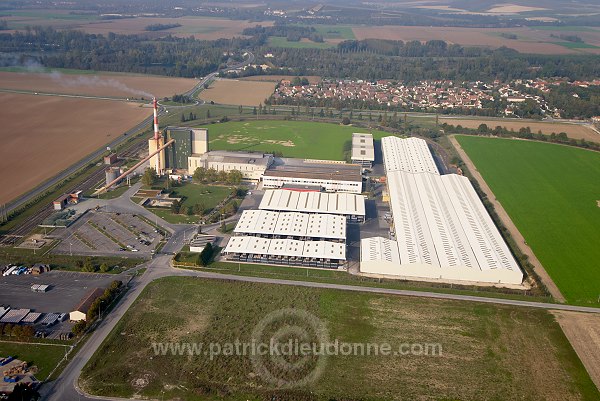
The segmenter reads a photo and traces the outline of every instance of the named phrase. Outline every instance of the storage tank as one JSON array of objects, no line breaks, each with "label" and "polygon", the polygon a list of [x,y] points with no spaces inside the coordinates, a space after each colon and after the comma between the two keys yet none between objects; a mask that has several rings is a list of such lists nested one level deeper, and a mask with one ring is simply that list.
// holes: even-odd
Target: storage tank
[{"label": "storage tank", "polygon": [[[107,185],[113,181],[117,178],[118,178],[121,173],[121,169],[118,167],[110,167],[105,170],[106,180],[106,185]],[[117,182],[111,187],[113,187],[119,183]]]}]

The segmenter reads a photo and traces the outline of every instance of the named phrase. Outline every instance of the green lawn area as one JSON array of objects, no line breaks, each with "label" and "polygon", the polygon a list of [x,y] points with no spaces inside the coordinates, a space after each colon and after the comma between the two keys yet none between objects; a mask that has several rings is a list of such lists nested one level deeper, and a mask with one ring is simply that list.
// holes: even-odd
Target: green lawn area
[{"label": "green lawn area", "polygon": [[494,193],[565,297],[572,303],[596,305],[600,291],[600,270],[597,265],[600,258],[600,210],[597,203],[600,198],[598,190],[600,181],[600,153],[560,145],[519,140],[486,138],[469,136],[456,137]]},{"label": "green lawn area", "polygon": [[554,44],[562,46],[571,49],[585,49],[592,48],[594,49],[599,47],[597,46],[583,42],[551,42]]},{"label": "green lawn area", "polygon": [[[83,370],[80,384],[85,391],[104,396],[193,400],[380,400],[407,399],[494,399],[498,400],[521,399],[529,400],[566,399],[597,400],[598,392],[552,315],[543,310],[440,300],[409,298],[343,291],[178,277],[169,277],[152,282],[130,308]],[[317,379],[292,389],[279,389],[268,382],[244,352],[216,355],[212,359],[203,351],[190,354],[156,353],[153,344],[168,342],[226,346],[237,342],[249,344],[256,326],[270,313],[284,308],[292,308],[303,316],[313,315],[317,324],[326,326],[325,343],[388,344],[391,350],[398,351],[401,344],[435,344],[442,352],[435,355],[400,355],[397,351],[387,355],[329,355]],[[267,324],[258,342],[267,344],[277,335],[284,344],[289,339],[303,337],[297,331],[308,333],[302,341],[321,343],[305,320],[288,314],[286,318]],[[295,381],[316,370],[318,357],[302,359],[291,371],[276,358],[260,359],[278,377]],[[137,379],[146,379],[141,387],[134,388]],[[294,362],[300,358],[288,357],[283,360]]]},{"label": "green lawn area", "polygon": [[286,37],[273,37],[268,37],[268,45],[273,47],[294,48],[314,48],[325,49],[329,48],[336,47],[336,43],[322,42],[323,43],[308,41],[288,41]]},{"label": "green lawn area", "polygon": [[207,210],[213,208],[218,204],[232,192],[233,188],[228,186],[199,184],[187,182],[181,186],[173,188],[172,197],[185,197],[183,204],[185,206],[193,206],[197,203],[203,203]]},{"label": "green lawn area", "polygon": [[[343,160],[343,147],[345,142],[350,140],[353,132],[369,132],[366,129],[333,124],[295,121],[259,121],[231,122],[208,126],[210,139],[210,148],[216,150],[227,150],[280,151],[286,157],[308,158],[330,160]],[[389,134],[379,131],[372,131],[374,138],[378,139]]]},{"label": "green lawn area", "polygon": [[55,345],[37,345],[25,343],[12,343],[0,341],[0,357],[12,356],[16,358],[27,362],[38,367],[38,373],[35,375],[38,380],[44,380],[64,356],[67,349],[65,346]]},{"label": "green lawn area", "polygon": [[347,40],[356,39],[356,38],[352,29],[352,26],[342,25],[311,25],[309,26],[315,28],[318,33],[322,35],[326,39],[342,39]]},{"label": "green lawn area", "polygon": [[[192,183],[188,182],[178,187],[174,187],[171,197],[180,197],[184,198],[183,205],[187,207],[192,207],[198,203],[203,203],[206,213],[216,206],[233,191],[232,187],[217,185],[208,185]],[[168,222],[175,224],[195,224],[200,220],[201,216],[189,216],[182,214],[172,214],[169,208],[147,208],[151,211]]]}]

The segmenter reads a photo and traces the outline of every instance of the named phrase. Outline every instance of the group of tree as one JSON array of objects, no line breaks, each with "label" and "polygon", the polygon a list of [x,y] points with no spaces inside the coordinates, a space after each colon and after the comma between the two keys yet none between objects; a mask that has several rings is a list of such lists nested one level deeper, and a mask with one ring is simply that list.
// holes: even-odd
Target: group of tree
[{"label": "group of tree", "polygon": [[152,24],[148,25],[143,29],[146,31],[158,31],[171,29],[179,27],[181,27],[181,24],[177,23],[162,24],[158,23],[156,24]]},{"label": "group of tree", "polygon": [[147,167],[149,168],[146,168],[141,178],[141,181],[145,187],[146,186],[150,187],[152,186],[158,181],[158,177],[157,173],[155,169],[151,167]]},{"label": "group of tree", "polygon": [[83,272],[92,272],[90,273],[99,272],[105,273],[110,271],[111,267],[105,262],[104,262],[99,265],[93,261],[95,260],[89,257],[84,260],[77,260],[75,263],[76,267],[80,269]]},{"label": "group of tree", "polygon": [[211,262],[214,252],[214,248],[211,243],[207,243],[204,248],[200,253],[198,257],[198,264],[202,266],[206,266]]},{"label": "group of tree", "polygon": [[190,96],[186,95],[174,94],[171,99],[173,102],[185,104],[193,103],[194,101]]},{"label": "group of tree", "polygon": [[492,128],[485,124],[481,124],[476,128],[471,129],[463,127],[460,124],[455,126],[444,123],[439,126],[447,133],[459,133],[477,135],[490,135],[502,137],[528,139],[562,144],[596,150],[600,150],[600,143],[592,142],[582,139],[578,140],[573,138],[569,138],[568,134],[564,132],[556,133],[551,133],[550,135],[544,134],[540,131],[536,133],[532,132],[530,127],[522,127],[517,131],[500,126]]},{"label": "group of tree", "polygon": [[195,120],[197,119],[197,115],[195,113],[191,112],[190,112],[187,118],[183,112],[181,115],[180,121],[182,122],[186,122]]},{"label": "group of tree", "polygon": [[102,313],[107,310],[112,301],[115,299],[122,289],[123,283],[118,280],[114,280],[104,292],[102,295],[92,302],[86,314],[86,320],[82,320],[78,322],[73,326],[72,331],[75,336],[83,333],[100,315]]},{"label": "group of tree", "polygon": [[232,185],[239,185],[243,177],[242,173],[238,170],[232,170],[228,171],[220,170],[218,171],[213,168],[198,167],[194,172],[192,177],[195,182],[202,183],[214,183],[218,182],[225,183]]},{"label": "group of tree", "polygon": [[0,323],[0,335],[7,337],[11,337],[20,340],[31,338],[35,336],[35,330],[33,326],[27,325],[22,325],[7,323]]},{"label": "group of tree", "polygon": [[185,206],[183,202],[179,200],[175,200],[171,205],[170,209],[171,213],[175,214],[179,214],[191,216],[194,215],[199,216],[203,216],[207,209],[204,203],[200,202],[197,203],[192,206]]}]

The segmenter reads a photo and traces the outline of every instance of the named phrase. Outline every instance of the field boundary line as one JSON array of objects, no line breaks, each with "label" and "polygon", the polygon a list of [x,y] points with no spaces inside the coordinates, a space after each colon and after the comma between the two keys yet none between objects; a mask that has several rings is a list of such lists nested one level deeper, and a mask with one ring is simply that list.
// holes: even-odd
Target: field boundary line
[{"label": "field boundary line", "polygon": [[560,291],[558,287],[554,282],[532,250],[504,208],[496,198],[493,192],[477,169],[475,165],[453,135],[448,136],[450,142],[466,165],[469,171],[478,182],[481,188],[487,196],[501,220],[513,237],[517,245],[528,258],[532,265],[536,274],[537,274],[552,296],[558,301],[562,303],[567,301]]}]

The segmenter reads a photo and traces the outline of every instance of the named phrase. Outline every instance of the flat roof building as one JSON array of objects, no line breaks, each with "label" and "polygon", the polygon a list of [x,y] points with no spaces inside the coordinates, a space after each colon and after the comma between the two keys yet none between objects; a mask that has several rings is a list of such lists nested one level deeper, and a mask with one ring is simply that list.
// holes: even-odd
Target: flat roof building
[{"label": "flat roof building", "polygon": [[422,140],[411,138],[409,143],[403,144],[399,142],[408,140],[383,138],[382,142],[395,240],[388,240],[384,238],[370,238],[361,240],[361,272],[416,278],[510,284],[521,284],[523,275],[505,242],[468,179],[454,174],[439,175],[431,154]]},{"label": "flat roof building", "polygon": [[263,188],[280,188],[286,185],[304,185],[317,186],[328,192],[362,193],[362,170],[360,165],[337,163],[325,163],[305,162],[299,161],[298,163],[273,166],[265,171],[263,177]]},{"label": "flat roof building", "polygon": [[262,263],[314,267],[338,268],[346,259],[346,247],[345,243],[325,241],[304,241],[285,238],[266,238],[251,236],[235,236],[230,238],[223,252],[227,259],[242,262]]},{"label": "flat roof building", "polygon": [[191,175],[199,166],[208,169],[212,168],[218,171],[226,171],[237,170],[241,172],[244,179],[258,181],[273,162],[273,155],[260,152],[215,151],[211,151],[200,155],[194,154],[188,157],[188,164],[187,169]]},{"label": "flat roof building", "polygon": [[346,237],[346,218],[340,215],[324,214],[314,214],[294,212],[278,212],[266,210],[245,210],[242,214],[233,232],[239,235],[251,235],[262,236],[272,238],[287,238],[301,240],[322,240],[345,241]]},{"label": "flat roof building", "polygon": [[365,197],[362,195],[343,193],[301,192],[298,191],[279,189],[273,190],[266,190],[259,206],[260,210],[285,211],[293,211],[309,213],[321,213],[341,215],[345,216],[350,221],[362,222],[365,218]]},{"label": "flat roof building", "polygon": [[371,167],[375,159],[374,145],[373,138],[372,134],[358,133],[353,133],[352,138],[352,144],[351,159],[352,163],[359,164],[364,167]]}]

